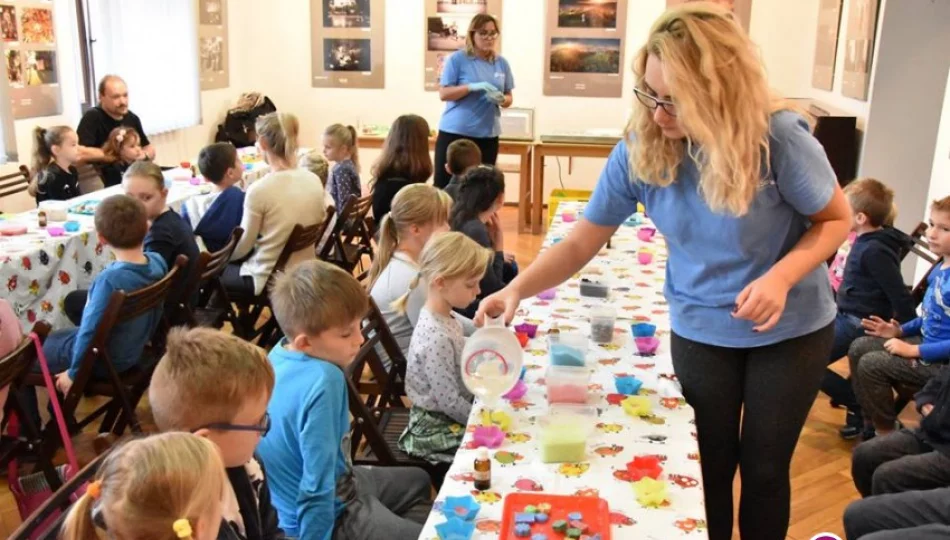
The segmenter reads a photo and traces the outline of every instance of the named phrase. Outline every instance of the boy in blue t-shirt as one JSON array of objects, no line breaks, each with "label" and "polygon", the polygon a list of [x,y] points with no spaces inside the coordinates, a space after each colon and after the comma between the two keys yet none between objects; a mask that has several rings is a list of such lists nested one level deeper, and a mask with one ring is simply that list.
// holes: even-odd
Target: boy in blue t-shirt
[{"label": "boy in blue t-shirt", "polygon": [[[159,254],[144,252],[143,244],[148,228],[146,209],[140,201],[125,195],[114,195],[100,202],[96,209],[94,221],[99,241],[110,246],[116,260],[96,276],[88,292],[88,296],[78,328],[55,331],[49,335],[43,346],[50,371],[56,374],[56,386],[64,395],[68,393],[105,312],[113,292],[120,290],[130,293],[158,282],[168,271],[167,265]],[[145,344],[151,337],[162,315],[160,306],[131,320],[117,322],[111,333],[108,345],[110,358],[116,370],[121,373],[135,366],[139,361]],[[33,386],[22,389],[33,419],[39,424],[39,415]],[[104,365],[97,365],[93,373],[96,378],[109,376]]]},{"label": "boy in blue t-shirt", "polygon": [[[869,336],[855,340],[848,353],[854,389],[865,416],[865,423],[873,426],[879,436],[894,431],[896,416],[893,393],[897,389],[903,392],[918,391],[945,366],[950,358],[950,262],[947,258],[950,254],[950,197],[946,197],[931,204],[930,221],[926,236],[931,251],[944,260],[928,276],[929,285],[922,304],[922,315],[902,325],[896,320],[886,321],[876,315],[861,322]],[[894,436],[899,438],[902,432]]]},{"label": "boy in blue t-shirt", "polygon": [[348,388],[343,369],[352,362],[362,346],[361,322],[368,309],[368,297],[361,284],[344,271],[323,261],[308,261],[279,276],[271,294],[272,308],[285,337],[269,354],[276,376],[276,385],[268,409],[272,427],[257,447],[267,472],[273,503],[277,509],[281,527],[288,536],[304,539],[351,540],[378,538],[416,540],[423,525],[400,516],[421,503],[426,515],[430,501],[430,478],[423,469],[408,467],[353,467],[350,458],[351,431],[348,404]]}]

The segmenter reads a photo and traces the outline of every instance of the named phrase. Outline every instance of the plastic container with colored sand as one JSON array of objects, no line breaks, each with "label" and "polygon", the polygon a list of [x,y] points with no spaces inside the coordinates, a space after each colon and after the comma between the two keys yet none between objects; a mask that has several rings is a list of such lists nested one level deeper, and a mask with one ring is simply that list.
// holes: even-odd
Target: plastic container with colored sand
[{"label": "plastic container with colored sand", "polygon": [[552,365],[581,367],[586,365],[586,357],[589,344],[587,337],[581,334],[573,332],[561,332],[556,343],[549,343],[550,360]]},{"label": "plastic container with colored sand", "polygon": [[596,306],[591,309],[590,317],[591,335],[591,340],[599,344],[612,343],[614,335],[614,326],[616,319],[616,309],[609,306]]},{"label": "plastic container with colored sand", "polygon": [[588,386],[591,372],[585,367],[550,365],[547,370],[545,377],[548,402],[552,404],[561,403],[586,404],[588,400]]},{"label": "plastic container with colored sand", "polygon": [[596,413],[594,408],[586,405],[562,405],[551,405],[547,415],[540,418],[541,431],[540,442],[542,462],[547,463],[576,462],[583,461],[586,456],[587,440],[593,427]]}]

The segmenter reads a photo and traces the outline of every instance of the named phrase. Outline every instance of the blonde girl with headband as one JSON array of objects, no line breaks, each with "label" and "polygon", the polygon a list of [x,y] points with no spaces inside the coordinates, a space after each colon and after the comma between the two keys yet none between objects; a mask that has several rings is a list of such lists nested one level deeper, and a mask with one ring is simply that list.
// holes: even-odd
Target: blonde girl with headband
[{"label": "blonde girl with headband", "polygon": [[342,210],[352,196],[361,197],[362,191],[358,150],[358,141],[356,129],[351,125],[333,124],[326,129],[323,139],[324,153],[327,160],[335,163],[327,183],[327,189],[332,197],[337,208]]},{"label": "blonde girl with headband", "polygon": [[[262,293],[280,254],[296,225],[310,226],[322,223],[326,215],[323,184],[312,172],[297,167],[297,139],[300,125],[293,114],[276,112],[259,117],[256,122],[257,143],[271,171],[263,178],[252,183],[247,190],[241,227],[245,231],[221,280],[227,290],[243,295],[257,295]],[[288,268],[300,262],[315,258],[314,248],[309,248],[293,254],[288,262]]]},{"label": "blonde girl with headband", "polygon": [[785,540],[790,510],[789,466],[798,438],[817,393],[833,340],[836,313],[825,262],[845,240],[852,223],[849,206],[823,149],[811,133],[809,122],[772,93],[756,47],[728,9],[708,2],[688,2],[667,11],[655,22],[633,63],[636,81],[633,115],[624,139],[610,155],[589,204],[567,238],[543,253],[505,289],[481,301],[478,316],[504,311],[510,321],[520,302],[569,278],[587,264],[642,201],[665,238],[669,252],[664,293],[670,309],[672,363],[686,399],[695,411],[710,540],[731,539],[734,518],[733,483],[737,467],[742,469],[738,525],[742,539]]},{"label": "blonde girl with headband", "polygon": [[426,245],[419,259],[419,272],[410,284],[409,291],[393,305],[403,313],[413,292],[418,286],[427,288],[427,297],[413,332],[407,359],[406,390],[412,404],[408,426],[399,439],[399,447],[408,454],[434,462],[451,463],[464,435],[474,396],[463,385],[459,365],[465,342],[462,324],[453,316],[453,310],[467,307],[480,292],[479,284],[494,254],[460,232],[449,232],[433,236]]},{"label": "blonde girl with headband", "polygon": [[94,482],[89,485],[86,492],[71,508],[63,526],[62,540],[87,540],[101,538],[120,540],[212,540],[217,537],[222,517],[222,501],[228,481],[219,451],[209,440],[187,433],[177,432],[157,435],[130,441],[113,450],[101,465]]},{"label": "blonde girl with headband", "polygon": [[[409,296],[404,311],[397,311],[391,305],[409,290],[410,284],[419,272],[419,260],[424,247],[432,234],[448,231],[448,217],[453,202],[445,192],[427,184],[412,184],[400,190],[394,199],[391,212],[382,218],[376,256],[369,271],[367,286],[403,353],[407,355],[411,338],[421,310],[426,301],[426,287],[416,287]],[[389,358],[384,352],[380,357],[388,368]]]}]

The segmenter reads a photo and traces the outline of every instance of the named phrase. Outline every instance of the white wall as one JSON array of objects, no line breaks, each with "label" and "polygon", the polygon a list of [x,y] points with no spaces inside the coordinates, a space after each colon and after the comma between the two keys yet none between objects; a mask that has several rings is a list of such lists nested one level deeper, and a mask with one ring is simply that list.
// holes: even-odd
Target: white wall
[{"label": "white wall", "polygon": [[[296,113],[301,121],[301,145],[318,147],[323,127],[336,122],[354,124],[388,124],[400,114],[410,112],[422,115],[436,128],[443,106],[435,93],[423,91],[424,2],[400,0],[387,0],[386,23],[386,87],[379,90],[320,89],[310,88],[309,57],[310,53],[309,0],[281,0],[279,9],[255,9],[252,2],[233,0],[229,2],[231,89],[202,92],[203,125],[153,138],[159,149],[159,162],[170,164],[193,157],[199,148],[213,136],[215,125],[240,92],[255,89],[268,94],[280,109]],[[536,134],[563,130],[622,127],[633,103],[630,63],[656,17],[665,9],[666,0],[628,0],[626,71],[623,98],[593,99],[542,96],[544,16],[546,0],[507,0],[504,4],[502,53],[511,64],[516,79],[515,106],[535,108]],[[818,0],[754,0],[750,33],[759,46],[773,86],[782,94],[792,97],[811,97],[857,115],[862,126],[869,104],[840,97],[840,79],[835,82],[836,92],[822,92],[811,88],[811,67],[814,55]],[[595,184],[604,160],[576,159],[569,175],[567,159],[547,160],[545,192],[556,186],[560,175],[566,187],[591,189]],[[78,123],[78,113],[61,117],[23,121],[18,128],[18,145],[23,156],[30,151],[28,132],[36,124]],[[369,165],[378,153],[366,150],[361,160]],[[517,177],[509,174],[509,186],[517,186]],[[847,16],[842,17],[842,36],[845,31]],[[369,166],[365,166],[363,179],[368,179]],[[67,54],[61,54],[61,62],[67,62]],[[72,0],[55,0],[68,5]],[[134,93],[130,105],[135,108]]]},{"label": "white wall", "polygon": [[[229,4],[228,21],[231,29],[230,88],[201,92],[202,124],[187,129],[149,137],[156,147],[158,163],[165,165],[174,165],[186,160],[192,160],[197,154],[198,150],[213,139],[217,125],[245,87],[246,78],[254,67],[244,60],[247,45],[234,30],[244,27],[254,18],[251,3],[240,0],[232,0]],[[81,86],[75,4],[74,0],[54,0],[56,33],[59,38],[58,51],[64,114],[53,116],[15,121],[15,127],[19,162],[0,166],[0,174],[12,173],[19,164],[30,164],[33,149],[32,132],[36,126],[46,127],[60,125],[78,126],[81,117],[80,106]],[[0,200],[0,212],[15,212],[34,207],[33,199],[25,194]],[[143,62],[148,62],[148,54],[161,54],[161,47],[156,47],[153,51],[140,53]],[[133,91],[130,95],[130,108],[135,111],[135,96]],[[156,84],[160,84],[160,74],[156,74]]]},{"label": "white wall", "polygon": [[[929,186],[923,210],[920,214],[911,212],[912,217],[927,221],[929,212],[927,208],[929,201],[950,196],[950,70],[948,70],[945,95],[943,100],[942,109],[934,153],[934,157]],[[918,282],[930,267],[925,261],[921,260],[916,264],[914,282]]]}]

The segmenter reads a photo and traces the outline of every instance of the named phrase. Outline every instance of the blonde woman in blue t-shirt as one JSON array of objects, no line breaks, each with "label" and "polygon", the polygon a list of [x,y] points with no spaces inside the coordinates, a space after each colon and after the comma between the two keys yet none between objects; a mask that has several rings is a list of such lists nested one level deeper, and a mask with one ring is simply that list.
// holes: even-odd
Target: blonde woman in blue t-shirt
[{"label": "blonde woman in blue t-shirt", "polygon": [[672,361],[687,400],[695,409],[705,492],[709,536],[713,540],[730,539],[734,520],[732,485],[737,467],[742,468],[738,526],[743,539],[778,540],[786,537],[790,505],[789,466],[800,432],[819,386],[833,338],[834,305],[824,263],[845,239],[851,224],[850,210],[824,152],[803,118],[773,94],[753,44],[727,9],[705,2],[684,4],[666,12],[654,24],[634,63],[636,103],[625,141],[613,150],[583,217],[568,237],[545,252],[506,288],[482,301],[478,318],[504,310],[510,320],[521,300],[562,282],[584,267],[642,201],[666,239],[669,251],[665,295],[670,305]]}]

